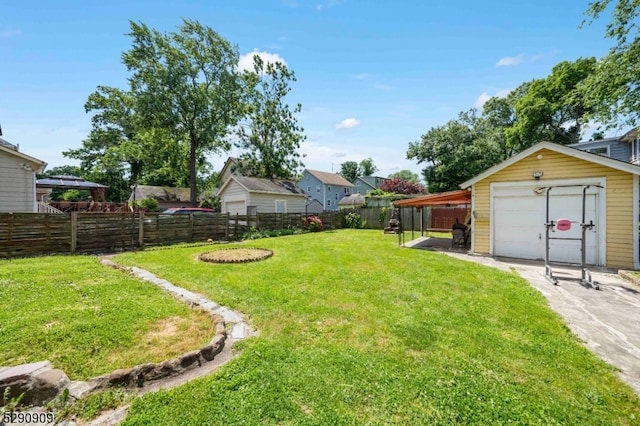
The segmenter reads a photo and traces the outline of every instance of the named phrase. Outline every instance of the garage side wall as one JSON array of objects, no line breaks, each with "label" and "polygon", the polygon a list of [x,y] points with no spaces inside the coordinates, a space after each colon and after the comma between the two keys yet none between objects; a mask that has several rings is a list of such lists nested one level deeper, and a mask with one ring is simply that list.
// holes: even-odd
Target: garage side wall
[{"label": "garage side wall", "polygon": [[293,195],[279,194],[251,193],[249,197],[248,204],[256,207],[259,213],[275,213],[275,204],[276,200],[284,200],[286,203],[286,213],[305,213],[305,207],[306,197],[297,196]]},{"label": "garage side wall", "polygon": [[542,149],[473,185],[474,209],[474,249],[475,253],[490,254],[491,223],[490,198],[490,184],[494,182],[512,182],[535,181],[531,178],[534,171],[543,171],[543,176],[538,182],[543,187],[546,180],[554,180],[599,177],[606,177],[606,265],[612,267],[634,268],[633,243],[638,233],[634,230],[633,203],[633,175],[628,173],[548,150]]}]

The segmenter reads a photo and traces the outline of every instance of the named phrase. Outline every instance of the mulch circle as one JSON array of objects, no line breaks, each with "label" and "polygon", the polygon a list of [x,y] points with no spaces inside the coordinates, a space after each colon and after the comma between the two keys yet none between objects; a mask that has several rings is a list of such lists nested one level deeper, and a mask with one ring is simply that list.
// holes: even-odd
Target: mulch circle
[{"label": "mulch circle", "polygon": [[271,250],[260,248],[231,248],[227,249],[223,249],[200,254],[198,258],[202,261],[214,263],[240,263],[260,261],[270,257],[274,254]]}]

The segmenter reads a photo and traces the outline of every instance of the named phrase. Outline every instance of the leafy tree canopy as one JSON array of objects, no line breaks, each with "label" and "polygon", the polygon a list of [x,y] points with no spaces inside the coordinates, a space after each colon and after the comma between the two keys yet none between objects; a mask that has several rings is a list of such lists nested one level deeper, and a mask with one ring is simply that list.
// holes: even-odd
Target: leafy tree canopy
[{"label": "leafy tree canopy", "polygon": [[611,18],[606,27],[605,37],[613,39],[615,43],[606,57],[597,62],[596,71],[587,78],[580,89],[592,111],[594,118],[606,124],[608,128],[630,125],[635,126],[639,125],[640,103],[640,46],[638,20],[640,13],[640,0],[600,0],[592,2],[586,12],[587,18],[586,23],[590,23],[599,18],[611,6]]},{"label": "leafy tree canopy", "polygon": [[426,167],[423,171],[424,178],[428,185],[429,192],[436,193],[458,189],[460,184],[500,161],[500,150],[491,139],[484,137],[483,131],[483,122],[477,115],[476,110],[471,110],[465,113],[461,113],[457,119],[449,121],[444,125],[432,128],[422,136],[420,141],[410,143],[406,158],[415,159],[420,163],[426,163]]},{"label": "leafy tree canopy", "polygon": [[586,121],[591,109],[586,105],[579,87],[589,76],[595,72],[596,60],[592,58],[581,58],[574,62],[564,61],[554,66],[550,75],[543,79],[534,80],[528,87],[526,93],[515,102],[515,120],[506,132],[508,146],[518,152],[531,146],[541,141],[549,141],[564,144],[578,143],[582,135],[583,126]]},{"label": "leafy tree canopy", "polygon": [[415,183],[419,183],[419,176],[415,173],[411,172],[410,170],[404,169],[391,174],[387,177],[392,178],[398,177],[406,181],[415,182]]},{"label": "leafy tree canopy", "polygon": [[289,83],[296,81],[294,72],[289,70],[282,62],[265,63],[258,55],[254,55],[254,72],[247,72],[243,75],[246,86],[247,108],[248,123],[243,123],[238,129],[237,133],[239,140],[236,145],[246,151],[240,155],[240,168],[243,173],[265,178],[290,178],[296,174],[297,169],[304,166],[297,151],[301,142],[305,140],[302,127],[298,126],[295,115],[301,111],[301,104],[297,104],[293,109],[284,101],[290,90]]},{"label": "leafy tree canopy", "polygon": [[361,176],[372,176],[378,169],[373,162],[372,158],[367,158],[362,160],[359,164],[359,171]]},{"label": "leafy tree canopy", "polygon": [[346,161],[341,164],[339,174],[343,177],[350,182],[356,179],[356,177],[361,176],[358,163],[354,161]]},{"label": "leafy tree canopy", "polygon": [[187,186],[191,187],[191,204],[196,205],[198,184],[202,185],[210,168],[205,155],[226,150],[230,147],[227,137],[230,130],[244,112],[242,101],[242,81],[237,70],[238,56],[237,49],[211,29],[191,20],[185,20],[177,32],[163,34],[140,23],[131,22],[132,48],[121,55],[124,63],[130,73],[128,90],[101,86],[88,98],[85,108],[87,112],[93,112],[91,132],[80,149],[66,151],[64,155],[81,160],[81,168],[91,174],[96,181],[110,186],[109,194],[116,185],[125,188],[141,183],[154,185]]}]

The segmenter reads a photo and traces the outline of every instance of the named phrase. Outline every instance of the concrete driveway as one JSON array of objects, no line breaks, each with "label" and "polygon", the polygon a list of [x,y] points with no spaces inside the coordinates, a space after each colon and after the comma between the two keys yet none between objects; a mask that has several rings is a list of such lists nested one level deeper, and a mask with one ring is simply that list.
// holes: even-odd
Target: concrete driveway
[{"label": "concrete driveway", "polygon": [[553,267],[553,274],[560,280],[557,286],[552,285],[544,276],[545,270],[543,262],[532,262],[513,259],[494,258],[443,249],[442,245],[427,238],[419,238],[405,244],[406,247],[435,250],[457,258],[478,263],[508,271],[515,270],[546,297],[551,308],[564,318],[568,326],[590,349],[604,360],[620,370],[620,377],[640,394],[640,287],[622,278],[613,270],[591,269],[592,278],[600,284],[600,291],[584,286],[578,282],[562,280],[564,277],[580,278],[581,273],[579,268]]}]

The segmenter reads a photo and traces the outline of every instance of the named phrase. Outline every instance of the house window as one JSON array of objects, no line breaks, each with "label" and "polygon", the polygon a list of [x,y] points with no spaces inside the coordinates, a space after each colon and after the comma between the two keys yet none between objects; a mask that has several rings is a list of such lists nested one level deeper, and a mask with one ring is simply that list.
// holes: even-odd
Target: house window
[{"label": "house window", "polygon": [[310,186],[307,186],[307,193],[309,194],[311,191]]},{"label": "house window", "polygon": [[321,186],[318,185],[316,188],[317,193],[320,193],[321,191]]},{"label": "house window", "polygon": [[286,200],[275,200],[275,212],[278,213],[286,213]]},{"label": "house window", "polygon": [[327,200],[327,206],[331,206],[331,200],[329,200],[331,199]]},{"label": "house window", "polygon": [[344,189],[344,194],[348,194],[349,193],[349,189],[350,188],[346,187]]},{"label": "house window", "polygon": [[326,187],[328,188],[328,192],[331,192],[331,186]]},{"label": "house window", "polygon": [[338,194],[336,192],[335,198],[337,202],[338,199]]},{"label": "house window", "polygon": [[607,146],[603,146],[605,147],[598,147],[587,149],[588,152],[592,153],[609,157],[609,147]]}]

